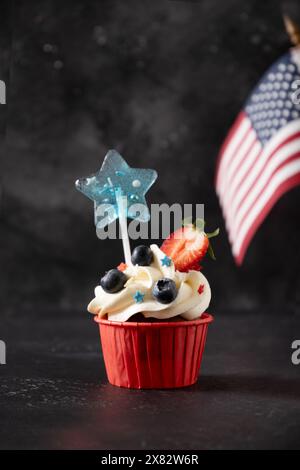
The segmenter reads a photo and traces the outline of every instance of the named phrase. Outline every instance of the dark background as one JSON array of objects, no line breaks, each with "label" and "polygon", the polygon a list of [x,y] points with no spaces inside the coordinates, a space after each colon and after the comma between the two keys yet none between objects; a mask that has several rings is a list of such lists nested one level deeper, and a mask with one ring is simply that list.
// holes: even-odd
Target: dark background
[{"label": "dark background", "polygon": [[99,241],[95,234],[92,203],[74,189],[75,178],[97,171],[108,149],[115,148],[134,166],[155,168],[159,174],[157,182],[148,194],[149,203],[204,203],[208,228],[221,227],[221,234],[214,244],[218,261],[205,261],[205,270],[213,289],[212,311],[266,309],[272,313],[295,312],[299,304],[299,252],[300,226],[298,212],[300,190],[296,189],[282,198],[264,224],[251,245],[243,267],[239,269],[234,264],[213,184],[217,153],[226,133],[247,96],[264,70],[290,46],[284,30],[279,3],[272,1],[241,2],[236,0],[138,2],[96,1],[44,1],[14,2],[11,6],[11,46],[8,91],[8,113],[5,149],[2,153],[1,263],[5,268],[1,277],[1,304],[6,314],[14,315],[15,309],[54,307],[82,309],[83,313],[101,274],[122,260],[122,247],[119,241]]},{"label": "dark background", "polygon": [[[1,447],[85,447],[132,446],[166,448],[196,448],[200,432],[203,447],[298,446],[300,416],[296,407],[300,384],[290,360],[290,343],[299,336],[300,271],[299,245],[300,235],[299,208],[300,188],[293,189],[279,201],[253,240],[242,267],[235,267],[213,183],[217,154],[226,133],[255,83],[268,66],[289,48],[290,44],[284,29],[279,2],[271,0],[242,2],[238,0],[166,1],[38,1],[1,2],[0,66],[8,88],[7,105],[1,108],[3,140],[1,146],[0,338],[8,341],[7,381],[4,385],[4,405],[9,411],[7,418],[14,432],[10,434],[3,428]],[[221,228],[221,234],[214,242],[217,262],[206,260],[204,272],[211,284],[213,296],[211,310],[216,319],[207,354],[207,366],[201,387],[175,398],[173,410],[171,394],[139,395],[105,387],[98,402],[98,334],[85,310],[103,272],[123,260],[121,241],[99,241],[95,234],[92,203],[75,190],[74,180],[98,170],[109,148],[116,148],[132,166],[155,168],[160,176],[148,195],[149,203],[204,203],[208,229]],[[174,413],[180,412],[182,434],[170,437],[164,427],[148,438],[139,435],[145,421],[157,426],[153,416],[158,416],[164,406],[163,419],[173,428]],[[93,408],[88,408],[87,419],[115,422],[100,439],[95,437],[95,423],[78,431],[78,417],[86,395],[92,398]],[[49,436],[57,423],[69,427],[64,438]],[[116,414],[126,403],[133,412],[131,417]],[[202,391],[208,404],[203,417],[200,405]],[[71,402],[75,407],[65,419],[64,412]],[[39,430],[41,421],[47,429],[48,438]],[[185,406],[189,409],[188,424],[184,420]]]}]

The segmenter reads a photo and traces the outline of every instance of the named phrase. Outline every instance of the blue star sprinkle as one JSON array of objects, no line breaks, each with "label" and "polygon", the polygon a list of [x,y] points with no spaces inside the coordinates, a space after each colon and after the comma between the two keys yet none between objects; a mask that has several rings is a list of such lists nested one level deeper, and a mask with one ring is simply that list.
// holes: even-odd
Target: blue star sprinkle
[{"label": "blue star sprinkle", "polygon": [[144,197],[157,178],[157,171],[148,169],[131,168],[116,150],[109,150],[103,162],[101,169],[96,173],[87,177],[76,180],[76,188],[89,198],[94,201],[95,215],[95,224],[97,228],[103,228],[118,218],[119,214],[117,200],[117,196],[123,196],[127,197],[126,217],[142,222],[147,222],[150,218],[150,213]]},{"label": "blue star sprinkle", "polygon": [[172,260],[167,256],[165,256],[165,257],[161,259],[162,266],[165,266],[170,267],[172,263]]},{"label": "blue star sprinkle", "polygon": [[135,295],[133,297],[136,303],[141,303],[145,300],[144,299],[145,294],[140,292],[141,291],[136,291]]}]

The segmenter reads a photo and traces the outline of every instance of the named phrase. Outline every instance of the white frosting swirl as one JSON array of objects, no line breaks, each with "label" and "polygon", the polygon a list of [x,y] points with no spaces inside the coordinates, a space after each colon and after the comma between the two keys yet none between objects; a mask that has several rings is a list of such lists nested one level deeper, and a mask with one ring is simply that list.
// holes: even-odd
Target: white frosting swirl
[{"label": "white frosting swirl", "polygon": [[[151,245],[151,249],[153,254],[153,261],[150,266],[130,266],[124,271],[128,279],[123,289],[117,293],[106,293],[100,285],[95,288],[95,297],[89,304],[87,308],[90,313],[95,314],[101,317],[107,316],[108,320],[122,322],[126,321],[135,314],[141,313],[146,317],[153,317],[160,320],[175,317],[180,315],[187,320],[192,320],[200,317],[207,308],[210,302],[211,296],[211,292],[209,284],[205,277],[201,272],[192,270],[187,273],[176,271],[172,261],[169,267],[162,265],[162,260],[166,255],[159,249],[157,245]],[[169,278],[174,281],[178,290],[177,296],[174,301],[168,304],[164,304],[157,301],[152,294],[152,289],[156,281],[163,278]],[[137,304],[134,298],[137,291],[144,295],[143,302]],[[200,286],[204,286],[200,289],[201,293],[197,292]]]}]

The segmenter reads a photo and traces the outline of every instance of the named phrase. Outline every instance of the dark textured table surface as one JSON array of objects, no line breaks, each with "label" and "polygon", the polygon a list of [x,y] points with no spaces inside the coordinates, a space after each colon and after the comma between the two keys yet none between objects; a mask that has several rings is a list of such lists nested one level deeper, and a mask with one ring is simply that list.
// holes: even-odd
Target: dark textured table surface
[{"label": "dark textured table surface", "polygon": [[57,318],[57,312],[41,311],[38,318],[27,312],[20,312],[17,318],[7,320],[1,333],[7,344],[7,364],[0,366],[1,381],[0,410],[0,447],[6,449],[28,448],[75,449],[192,449],[228,448],[300,448],[300,367],[291,364],[291,343],[299,334],[300,316],[274,316],[270,314],[242,312],[238,315],[217,314],[214,324],[210,327],[201,376],[197,384],[187,389],[158,391],[140,391],[115,388],[107,383],[99,344],[98,331],[92,320],[80,312],[62,312]]}]

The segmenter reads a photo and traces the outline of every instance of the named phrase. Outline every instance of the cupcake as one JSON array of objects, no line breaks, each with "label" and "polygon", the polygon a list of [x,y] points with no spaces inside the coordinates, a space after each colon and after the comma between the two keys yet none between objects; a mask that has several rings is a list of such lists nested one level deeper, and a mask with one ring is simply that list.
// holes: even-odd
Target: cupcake
[{"label": "cupcake", "polygon": [[150,212],[145,199],[146,194],[157,178],[157,171],[149,169],[131,168],[116,150],[110,150],[105,157],[100,170],[94,174],[78,179],[75,184],[77,189],[94,202],[94,219],[97,232],[118,219],[121,233],[125,262],[107,272],[102,278],[95,290],[95,298],[88,304],[88,311],[94,315],[95,320],[99,325],[103,353],[108,379],[111,384],[129,388],[173,388],[191,385],[197,380],[206,339],[208,325],[212,320],[212,316],[205,312],[210,303],[211,293],[208,281],[200,271],[200,262],[207,252],[213,255],[209,239],[218,233],[208,234],[204,233],[204,221],[198,219],[195,226],[190,223],[186,224],[167,238],[160,248],[156,245],[136,247],[131,254],[129,235],[127,225],[127,218],[146,223],[150,218]]},{"label": "cupcake", "polygon": [[208,325],[213,319],[211,315],[205,313],[211,300],[211,290],[207,279],[200,271],[199,263],[208,249],[209,243],[207,235],[190,224],[166,239],[161,248],[154,244],[149,247],[143,245],[135,248],[129,266],[122,263],[118,268],[109,271],[101,278],[100,285],[95,288],[95,298],[88,304],[88,311],[95,315],[95,320],[99,325],[103,354],[109,382],[114,385],[131,388],[172,388],[188,386],[196,382],[199,374],[201,361],[206,339]]}]

